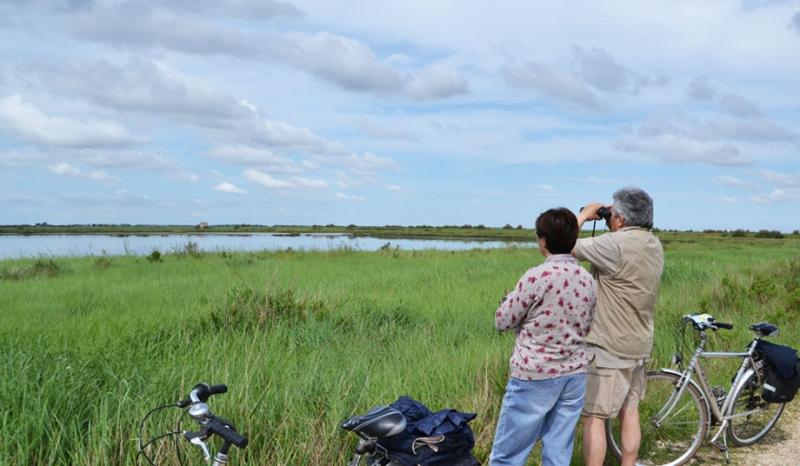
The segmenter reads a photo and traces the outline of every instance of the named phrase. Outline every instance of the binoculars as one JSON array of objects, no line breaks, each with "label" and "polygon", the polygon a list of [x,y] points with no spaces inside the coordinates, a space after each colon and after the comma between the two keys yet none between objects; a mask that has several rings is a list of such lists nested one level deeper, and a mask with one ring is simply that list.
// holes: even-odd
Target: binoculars
[{"label": "binoculars", "polygon": [[[597,215],[601,218],[605,220],[609,220],[611,216],[611,212],[609,208],[605,207],[600,207],[597,212]],[[579,212],[583,210],[584,207],[581,207],[579,211]]]}]

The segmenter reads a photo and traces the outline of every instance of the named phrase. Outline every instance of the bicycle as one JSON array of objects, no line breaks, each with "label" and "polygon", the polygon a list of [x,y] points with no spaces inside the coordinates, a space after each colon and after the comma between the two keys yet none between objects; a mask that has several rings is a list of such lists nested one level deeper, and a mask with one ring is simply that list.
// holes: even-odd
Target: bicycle
[{"label": "bicycle", "polygon": [[[215,435],[223,440],[222,446],[214,457],[213,466],[223,466],[228,464],[228,455],[231,445],[244,449],[248,443],[248,439],[237,431],[233,423],[212,413],[206,401],[213,395],[227,393],[227,385],[211,385],[200,383],[193,387],[188,397],[175,403],[158,406],[147,413],[139,424],[139,449],[138,456],[142,456],[150,466],[158,466],[157,461],[147,454],[147,449],[160,440],[171,437],[175,439],[174,448],[179,464],[184,465],[184,459],[180,449],[180,437],[201,449],[206,462],[211,462],[211,454],[208,441]],[[378,443],[378,439],[396,435],[406,428],[406,420],[402,413],[389,407],[378,407],[361,416],[354,416],[342,422],[341,427],[358,435],[359,440],[348,466],[401,466],[396,462],[390,459],[388,451]],[[185,413],[200,426],[197,432],[181,430],[182,415],[179,419],[176,430],[158,435],[144,442],[144,426],[150,416],[157,412],[169,408],[187,408]]]},{"label": "bicycle", "polygon": [[[715,321],[713,316],[706,314],[695,314],[682,317],[684,329],[689,325],[699,334],[700,340],[688,364],[684,369],[680,352],[673,355],[673,363],[679,367],[679,371],[664,368],[647,373],[646,394],[639,407],[642,438],[637,464],[646,465],[680,466],[686,463],[694,457],[712,427],[719,428],[709,442],[723,452],[728,464],[728,437],[735,446],[751,445],[762,439],[776,423],[784,410],[785,404],[772,404],[762,400],[761,393],[764,382],[765,361],[756,349],[761,338],[776,336],[779,330],[775,325],[763,322],[748,327],[756,334],[743,352],[705,352],[709,330],[732,329],[732,324]],[[727,391],[720,387],[711,387],[700,359],[744,358]],[[606,431],[609,448],[618,459],[622,459],[617,420],[606,420]]]}]

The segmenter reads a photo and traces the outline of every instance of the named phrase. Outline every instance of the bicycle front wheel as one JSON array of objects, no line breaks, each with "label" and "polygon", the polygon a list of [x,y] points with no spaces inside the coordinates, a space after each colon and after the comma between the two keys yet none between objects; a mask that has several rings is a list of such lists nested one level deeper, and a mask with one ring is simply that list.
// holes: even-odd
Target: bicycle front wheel
[{"label": "bicycle front wheel", "polygon": [[[677,466],[685,464],[694,456],[705,438],[709,423],[709,409],[706,400],[698,389],[690,383],[677,399],[681,377],[673,373],[662,371],[647,372],[646,383],[646,393],[644,399],[640,401],[639,409],[641,432],[641,440],[637,464],[648,466]],[[605,422],[609,449],[618,459],[622,458],[620,432],[620,424],[618,419],[610,419]],[[667,412],[668,404],[673,404],[673,408]]]},{"label": "bicycle front wheel", "polygon": [[784,409],[785,404],[766,403],[761,396],[763,384],[759,384],[755,373],[751,373],[739,389],[729,395],[734,401],[729,413],[730,418],[727,432],[733,444],[739,446],[749,446],[761,440],[772,428],[776,424]]}]

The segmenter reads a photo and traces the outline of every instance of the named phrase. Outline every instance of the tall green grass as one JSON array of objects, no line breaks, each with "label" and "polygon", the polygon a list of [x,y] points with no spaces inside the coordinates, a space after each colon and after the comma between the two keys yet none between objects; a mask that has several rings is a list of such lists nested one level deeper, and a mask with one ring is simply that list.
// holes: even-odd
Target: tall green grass
[{"label": "tall green grass", "polygon": [[[314,465],[342,464],[356,440],[338,427],[341,419],[408,394],[435,408],[452,407],[480,414],[472,424],[477,438],[476,454],[481,460],[488,456],[505,382],[513,335],[495,333],[492,319],[498,298],[529,267],[542,261],[530,248],[455,252],[358,251],[190,254],[164,254],[159,262],[137,257],[49,258],[56,273],[20,273],[11,271],[40,270],[36,260],[0,261],[0,465],[60,465],[135,464],[138,420],[153,406],[182,398],[197,381],[229,384],[229,393],[211,399],[212,410],[231,420],[251,438],[250,447],[232,454],[233,464]],[[682,314],[702,309],[737,324],[735,331],[719,335],[715,345],[743,345],[748,337],[745,324],[768,318],[782,326],[784,342],[797,344],[800,294],[798,290],[799,242],[789,239],[733,239],[706,243],[673,241],[666,244],[666,268],[657,310],[657,334],[653,365],[665,364],[675,347],[674,324]],[[178,412],[155,418],[150,433],[175,427]],[[201,464],[198,451],[185,451],[194,464]],[[173,457],[168,443],[160,448],[165,458]]]}]

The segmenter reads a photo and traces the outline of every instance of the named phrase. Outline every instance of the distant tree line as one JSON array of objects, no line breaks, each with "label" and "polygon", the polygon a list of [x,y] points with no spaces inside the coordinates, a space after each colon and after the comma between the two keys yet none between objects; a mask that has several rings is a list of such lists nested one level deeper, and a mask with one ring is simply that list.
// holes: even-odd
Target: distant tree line
[{"label": "distant tree line", "polygon": [[[522,224],[514,225],[507,223],[501,227],[488,227],[483,224],[473,225],[469,224],[432,226],[427,224],[405,226],[401,225],[367,226],[360,226],[352,223],[345,226],[336,225],[331,223],[324,225],[315,224],[310,226],[296,225],[264,225],[240,223],[242,224],[225,224],[213,225],[212,229],[280,229],[284,228],[292,230],[306,228],[314,230],[323,229],[341,229],[354,230],[358,229],[393,230],[413,229],[444,230],[448,229],[455,230],[473,229],[480,230],[491,229],[514,230],[525,230]],[[87,228],[104,229],[151,229],[158,230],[170,228],[197,228],[197,225],[163,225],[122,223],[116,224],[104,223],[55,225],[44,222],[33,224],[0,225],[6,231],[17,229],[56,229],[60,228],[75,229]],[[692,233],[715,234],[723,236],[738,238],[748,237],[780,239],[788,235],[800,236],[800,230],[794,230],[790,233],[784,233],[780,231],[763,229],[756,231],[741,229],[730,230],[720,229],[686,230],[653,228],[652,232],[681,233]]]}]

